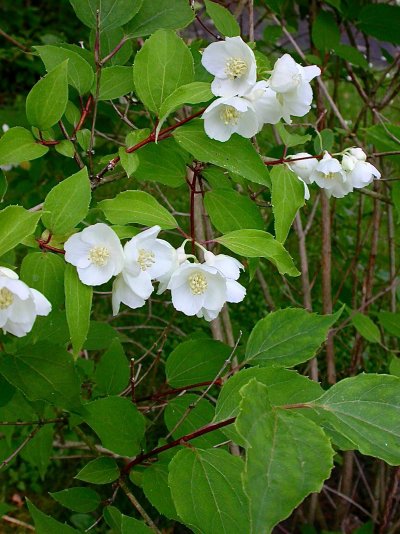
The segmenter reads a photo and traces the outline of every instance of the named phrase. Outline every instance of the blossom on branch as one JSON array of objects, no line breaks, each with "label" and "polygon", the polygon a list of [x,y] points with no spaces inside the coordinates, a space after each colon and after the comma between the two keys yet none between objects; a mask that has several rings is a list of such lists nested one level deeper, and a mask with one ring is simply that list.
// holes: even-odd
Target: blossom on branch
[{"label": "blossom on branch", "polygon": [[49,314],[51,310],[51,304],[44,295],[35,289],[29,287],[23,281],[19,280],[19,276],[10,269],[4,267],[0,267],[0,327],[4,333],[8,332],[18,337],[22,337],[31,331],[37,316],[45,316]]},{"label": "blossom on branch", "polygon": [[260,129],[259,123],[256,112],[251,102],[244,98],[235,96],[230,98],[220,98],[211,103],[203,114],[205,132],[211,139],[215,139],[222,142],[227,141],[233,133],[237,133],[243,137],[250,138],[254,136]]},{"label": "blossom on branch", "polygon": [[327,196],[330,197],[341,198],[345,196],[354,189],[351,182],[348,179],[339,161],[326,152],[323,157],[319,162],[318,162],[310,176],[310,182],[315,183],[320,187],[324,189]]},{"label": "blossom on branch", "polygon": [[350,148],[345,151],[342,160],[342,166],[346,174],[347,178],[352,184],[354,188],[363,188],[370,184],[375,179],[380,179],[381,174],[373,165],[366,161],[366,155],[361,148]]}]

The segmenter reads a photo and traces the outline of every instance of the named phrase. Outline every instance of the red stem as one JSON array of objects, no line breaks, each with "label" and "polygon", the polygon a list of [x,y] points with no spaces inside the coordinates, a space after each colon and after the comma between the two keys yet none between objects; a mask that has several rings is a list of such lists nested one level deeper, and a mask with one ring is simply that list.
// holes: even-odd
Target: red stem
[{"label": "red stem", "polygon": [[80,119],[73,132],[73,136],[74,135],[80,130],[83,125],[90,110],[93,101],[93,97],[91,94],[88,98],[85,108],[82,111]]},{"label": "red stem", "polygon": [[166,396],[177,394],[181,392],[205,386],[214,385],[222,385],[222,379],[216,379],[218,380],[201,382],[194,384],[178,388],[171,389],[151,395],[137,399],[136,402],[146,401],[151,400],[157,400]]}]

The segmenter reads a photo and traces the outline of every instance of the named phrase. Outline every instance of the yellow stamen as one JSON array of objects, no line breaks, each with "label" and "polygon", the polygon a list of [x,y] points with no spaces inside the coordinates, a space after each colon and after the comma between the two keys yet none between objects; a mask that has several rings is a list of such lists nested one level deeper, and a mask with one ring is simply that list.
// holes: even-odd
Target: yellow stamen
[{"label": "yellow stamen", "polygon": [[235,108],[232,106],[225,105],[221,111],[220,113],[220,117],[222,121],[223,121],[225,125],[232,124],[237,124],[240,116],[240,112]]},{"label": "yellow stamen", "polygon": [[247,72],[248,68],[247,64],[243,59],[239,58],[229,58],[226,63],[225,72],[228,78],[232,80],[240,78]]},{"label": "yellow stamen", "polygon": [[189,276],[189,286],[191,291],[193,295],[201,295],[207,290],[208,284],[206,276],[203,273],[199,272],[195,272]]},{"label": "yellow stamen", "polygon": [[14,300],[14,298],[13,294],[9,289],[5,288],[1,288],[0,291],[0,309],[2,310],[6,309],[11,306]]},{"label": "yellow stamen", "polygon": [[152,266],[155,262],[155,256],[154,252],[147,250],[144,249],[140,249],[139,252],[138,260],[137,260],[142,271],[145,271]]},{"label": "yellow stamen", "polygon": [[110,252],[106,247],[102,246],[94,246],[89,252],[89,258],[92,263],[96,265],[101,267],[106,265],[110,256]]}]

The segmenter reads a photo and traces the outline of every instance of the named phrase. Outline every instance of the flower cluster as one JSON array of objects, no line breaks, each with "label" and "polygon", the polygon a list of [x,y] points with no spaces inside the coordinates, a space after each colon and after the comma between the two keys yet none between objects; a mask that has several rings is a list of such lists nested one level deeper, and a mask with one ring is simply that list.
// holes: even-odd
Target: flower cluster
[{"label": "flower cluster", "polygon": [[367,156],[361,148],[347,148],[342,154],[342,162],[325,152],[320,162],[308,153],[299,153],[290,157],[296,161],[288,164],[292,171],[296,173],[300,180],[304,182],[306,190],[306,199],[309,198],[309,194],[307,184],[316,183],[319,187],[323,189],[328,197],[342,198],[355,189],[363,188],[370,184],[374,179],[379,179],[381,176],[380,172],[371,164],[366,161]]},{"label": "flower cluster", "polygon": [[4,333],[8,332],[18,337],[22,337],[31,331],[37,316],[45,316],[49,314],[51,310],[51,305],[44,295],[35,289],[28,287],[18,276],[14,271],[5,267],[0,267],[0,327]]},{"label": "flower cluster", "polygon": [[105,283],[115,276],[112,291],[112,299],[113,315],[118,314],[122,302],[133,309],[143,306],[154,290],[153,282],[159,282],[158,295],[169,289],[171,293],[173,306],[178,310],[189,316],[203,317],[208,321],[215,319],[226,302],[241,302],[246,292],[244,287],[237,282],[243,267],[239,260],[225,255],[215,255],[211,252],[204,250],[204,263],[200,264],[194,256],[186,254],[184,248],[185,243],[176,250],[166,241],[158,238],[160,227],[154,226],[139,233],[122,246],[116,233],[104,223],[97,223],[71,236],[65,243],[65,260],[77,268],[78,275],[83,284],[95,286]]},{"label": "flower cluster", "polygon": [[239,37],[227,37],[225,41],[212,43],[203,51],[202,64],[215,77],[211,85],[212,93],[218,97],[205,111],[203,115],[205,132],[210,138],[226,142],[234,132],[249,139],[261,130],[264,124],[276,124],[283,118],[287,124],[291,122],[291,115],[301,117],[308,113],[311,107],[312,97],[311,80],[322,72],[317,66],[304,67],[296,63],[290,55],[286,54],[276,61],[269,80],[256,81],[256,60],[252,49]]}]

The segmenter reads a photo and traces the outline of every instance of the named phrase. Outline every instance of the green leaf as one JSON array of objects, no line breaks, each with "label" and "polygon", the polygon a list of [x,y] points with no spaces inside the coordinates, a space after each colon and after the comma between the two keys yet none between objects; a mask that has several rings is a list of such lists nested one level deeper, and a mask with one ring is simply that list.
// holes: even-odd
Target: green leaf
[{"label": "green leaf", "polygon": [[334,50],[340,41],[340,30],[332,13],[328,11],[319,10],[317,17],[312,27],[312,39],[314,44],[319,50],[324,51]]},{"label": "green leaf", "polygon": [[208,191],[205,196],[204,201],[207,212],[215,228],[222,233],[249,228],[263,229],[265,225],[259,209],[254,202],[250,200],[247,196],[242,195],[235,191],[231,190],[220,189],[215,191]]},{"label": "green leaf", "polygon": [[400,337],[400,313],[395,313],[383,311],[378,313],[378,319],[381,326],[390,334],[394,336]]},{"label": "green leaf", "polygon": [[363,53],[362,53],[356,48],[349,45],[337,44],[334,49],[335,54],[346,61],[356,66],[362,67],[364,69],[368,69],[368,62]]},{"label": "green leaf", "polygon": [[332,149],[334,141],[334,135],[332,130],[328,129],[324,129],[315,137],[314,142],[314,151],[318,154],[325,150],[329,151]]},{"label": "green leaf", "polygon": [[147,40],[142,48],[136,55],[133,71],[134,81],[137,95],[147,108],[159,115],[160,108],[165,99],[179,87],[192,82],[194,77],[193,57],[183,40],[170,30],[158,30]]},{"label": "green leaf", "polygon": [[100,457],[91,461],[79,471],[75,478],[82,481],[94,484],[108,484],[116,480],[120,474],[116,461],[112,458],[106,457]]},{"label": "green leaf", "polygon": [[143,191],[135,191],[131,190],[120,193],[113,199],[109,199],[99,202],[98,207],[102,210],[109,221],[113,224],[123,224],[136,223],[148,226],[158,225],[164,229],[177,228],[177,223],[174,217],[151,195]]},{"label": "green leaf", "polygon": [[128,384],[130,375],[129,370],[129,364],[122,347],[121,343],[118,339],[114,339],[108,349],[101,358],[96,367],[95,376],[94,376],[96,384],[96,393],[100,393],[102,395],[112,395],[120,393]]},{"label": "green leaf", "polygon": [[117,337],[118,337],[118,333],[112,328],[110,324],[104,322],[94,321],[90,321],[90,325],[88,334],[84,345],[84,349],[89,350],[99,350],[108,349],[112,341]]},{"label": "green leaf", "polygon": [[52,45],[47,45],[45,46],[35,46],[34,48],[39,54],[48,72],[49,72],[66,60],[68,60],[67,67],[68,77],[68,81],[72,86],[76,88],[79,94],[82,95],[90,91],[94,78],[94,73],[90,64],[81,56],[72,50],[67,49]]},{"label": "green leaf", "polygon": [[65,262],[59,255],[40,252],[32,252],[24,257],[21,265],[20,274],[20,278],[29,286],[41,292],[51,302],[53,309],[59,307],[64,301],[64,297],[63,282],[64,278]]},{"label": "green leaf", "polygon": [[90,130],[84,128],[80,130],[76,133],[76,137],[79,145],[82,149],[83,151],[87,151],[89,149],[90,143],[91,134]]},{"label": "green leaf", "polygon": [[400,379],[396,376],[372,374],[360,374],[360,375],[342,380],[331,388],[319,399],[310,403],[334,428],[337,432],[354,443],[361,453],[379,458],[391,465],[400,465]]},{"label": "green leaf", "polygon": [[64,285],[65,293],[65,303],[66,313],[74,357],[77,358],[87,337],[90,321],[90,317],[93,291],[93,287],[85,285],[80,281],[75,267],[67,263],[65,271]]},{"label": "green leaf", "polygon": [[184,28],[193,21],[195,15],[189,4],[186,0],[157,0],[157,10],[154,9],[154,0],[144,0],[141,9],[126,27],[126,32],[131,37],[139,37],[148,35],[153,33],[160,28],[174,30]]},{"label": "green leaf", "polygon": [[96,12],[99,10],[99,29],[103,31],[122,26],[129,22],[132,18],[139,10],[142,4],[142,0],[131,0],[128,5],[126,0],[69,0],[78,18],[87,26],[96,30],[97,22]]},{"label": "green leaf", "polygon": [[50,191],[46,197],[44,202],[42,220],[44,224],[53,234],[62,235],[69,232],[80,222],[85,218],[88,212],[91,196],[91,189],[87,169],[86,167],[61,182]]},{"label": "green leaf", "polygon": [[66,157],[72,158],[73,157],[75,153],[75,149],[74,145],[71,141],[67,140],[63,140],[60,142],[54,147],[56,151],[57,152],[62,155]]},{"label": "green leaf", "polygon": [[32,134],[24,128],[20,127],[9,128],[0,139],[0,165],[17,164],[21,162],[33,160],[41,157],[47,153],[49,148],[38,143],[37,143]]},{"label": "green leaf", "polygon": [[60,408],[71,410],[77,409],[81,405],[80,396],[80,384],[76,373],[71,355],[62,348],[47,342],[41,342],[34,345],[25,347],[15,355],[3,354],[0,360],[0,372],[11,384],[17,388],[31,401],[44,400]]},{"label": "green leaf", "polygon": [[87,424],[90,426],[99,437],[104,447],[118,454],[125,456],[133,456],[140,452],[140,443],[144,435],[145,429],[145,421],[143,416],[127,397],[109,396],[84,405],[85,409],[82,416]]},{"label": "green leaf", "polygon": [[157,510],[159,512],[170,519],[179,521],[180,520],[175,508],[172,498],[171,491],[168,485],[168,461],[159,459],[157,462],[153,463],[150,467],[146,467],[143,473],[142,484],[143,491],[146,497]]},{"label": "green leaf", "polygon": [[298,178],[294,172],[284,165],[280,165],[273,168],[270,175],[272,186],[272,192],[271,199],[274,216],[274,223],[276,238],[279,242],[284,243],[286,239],[298,209],[304,205],[304,183]]},{"label": "green leaf", "polygon": [[26,113],[28,121],[31,125],[36,127],[40,130],[47,130],[57,123],[64,114],[68,100],[68,81],[67,77],[68,67],[68,59],[57,66],[36,83],[29,93],[26,100]]},{"label": "green leaf", "polygon": [[53,440],[54,430],[53,425],[47,424],[42,427],[34,437],[21,451],[21,457],[32,466],[38,469],[41,478],[43,481],[50,462],[50,458],[53,452]]},{"label": "green leaf", "polygon": [[368,316],[361,313],[356,313],[351,316],[351,321],[354,326],[361,336],[365,338],[368,341],[374,343],[379,343],[381,340],[380,332],[378,327],[375,324]]},{"label": "green leaf", "polygon": [[394,182],[391,188],[391,199],[393,203],[395,210],[397,213],[397,224],[400,224],[400,182],[396,181],[397,182]]},{"label": "green leaf", "polygon": [[104,518],[107,524],[112,528],[112,532],[118,534],[152,534],[153,532],[145,523],[134,518],[123,514],[114,506],[108,506],[103,510]]},{"label": "green leaf", "polygon": [[216,377],[223,367],[225,362],[230,356],[232,348],[218,341],[209,339],[202,339],[200,343],[198,340],[189,340],[178,345],[171,353],[168,357],[166,364],[166,374],[168,383],[173,387],[177,388],[205,381],[211,381]]},{"label": "green leaf", "polygon": [[3,202],[4,198],[8,188],[8,184],[7,179],[3,171],[3,170],[0,169],[0,203]]},{"label": "green leaf", "polygon": [[[378,124],[371,126],[366,129],[366,141],[376,146],[376,149],[380,151],[399,151],[400,145],[396,139],[398,139],[400,135],[400,126],[395,124],[385,123],[384,125]],[[386,157],[396,165],[399,165],[399,159],[397,155]]]},{"label": "green leaf", "polygon": [[271,234],[260,230],[236,230],[216,239],[217,241],[237,254],[250,258],[257,257],[262,257],[266,258],[276,266],[281,274],[287,274],[291,276],[297,276],[300,274],[295,266],[291,257],[282,244],[275,240]]},{"label": "green leaf", "polygon": [[306,361],[312,358],[322,343],[326,340],[329,330],[339,317],[342,310],[332,315],[324,315],[320,316],[314,313],[310,313],[303,309],[287,308],[269,314],[258,322],[250,334],[246,349],[246,361],[252,364],[259,364],[264,366],[281,367],[290,367]]},{"label": "green leaf", "polygon": [[235,425],[246,444],[246,463],[242,479],[244,488],[250,503],[250,529],[246,530],[252,534],[269,533],[276,524],[290,515],[294,508],[299,505],[308,494],[321,491],[324,480],[328,478],[333,467],[333,450],[327,437],[317,425],[297,412],[277,409],[272,407],[269,401],[267,387],[254,379],[241,389],[242,401]]},{"label": "green leaf", "polygon": [[361,30],[367,34],[380,40],[396,44],[400,44],[400,36],[398,30],[400,26],[400,7],[380,3],[378,4],[366,4],[361,10],[358,15],[358,25]]},{"label": "green leaf", "polygon": [[193,82],[179,87],[163,101],[159,111],[159,115],[161,118],[157,126],[157,136],[166,118],[169,114],[187,104],[196,104],[204,102],[207,102],[213,98],[213,95],[210,88],[210,83],[204,82]]},{"label": "green leaf", "polygon": [[[100,86],[98,100],[106,100],[118,98],[127,94],[134,90],[134,85],[132,77],[132,71],[131,67],[123,66],[110,66],[102,69],[100,81]],[[95,86],[93,86],[92,91],[93,95],[95,92]]]},{"label": "green leaf", "polygon": [[284,145],[288,148],[300,145],[303,145],[311,139],[311,135],[300,135],[295,133],[293,134],[288,132],[285,128],[282,123],[278,123],[275,127],[278,131]]},{"label": "green leaf", "polygon": [[[175,439],[191,433],[212,422],[214,415],[214,409],[211,403],[204,398],[199,400],[198,396],[194,394],[188,394],[174,398],[170,401],[165,409],[164,416],[165,423],[169,431]],[[191,440],[191,444],[195,447],[205,448],[215,446],[227,440],[220,430],[216,430]]]},{"label": "green leaf", "polygon": [[[119,27],[100,32],[100,57],[104,58],[120,44],[121,40],[125,38],[125,33],[123,29]],[[128,39],[116,53],[107,61],[107,65],[123,65],[127,63],[133,52],[132,42]],[[95,30],[93,29],[90,34],[90,48],[94,51],[96,34]]]},{"label": "green leaf", "polygon": [[9,206],[0,211],[0,257],[23,241],[27,237],[33,234],[35,230],[41,214],[39,213],[32,213],[19,206]]},{"label": "green leaf", "polygon": [[176,129],[173,134],[178,143],[198,160],[216,165],[224,168],[250,181],[263,185],[270,185],[268,172],[263,162],[250,141],[235,134],[227,142],[221,142],[211,139],[205,134],[202,120],[196,120]]},{"label": "green leaf", "polygon": [[64,523],[60,523],[53,518],[45,514],[37,508],[33,504],[27,497],[26,500],[27,504],[30,513],[33,519],[35,526],[35,530],[36,534],[48,534],[52,533],[63,534],[79,534],[79,531]]},{"label": "green leaf", "polygon": [[241,472],[243,468],[243,461],[238,457],[233,456],[223,450],[213,449],[208,450],[184,449],[176,454],[170,463],[169,484],[174,502],[178,513],[186,525],[192,529],[196,534],[219,534],[223,533],[238,534],[249,532],[248,503],[241,484]]},{"label": "green leaf", "polygon": [[206,10],[208,14],[213,21],[216,28],[222,35],[230,37],[239,36],[241,32],[240,27],[238,23],[235,18],[229,10],[218,4],[209,0],[205,0],[205,4]]},{"label": "green leaf", "polygon": [[139,165],[134,174],[135,178],[140,181],[155,181],[171,187],[178,187],[186,183],[186,162],[182,151],[173,138],[169,138],[157,144],[152,143],[147,145],[140,149],[140,152],[136,153],[139,157]]},{"label": "green leaf", "polygon": [[389,368],[390,374],[400,378],[400,358],[393,356],[390,362]]},{"label": "green leaf", "polygon": [[127,153],[125,147],[119,147],[118,152],[120,159],[121,164],[127,175],[129,177],[132,175],[139,165],[139,155],[135,152],[131,153]]},{"label": "green leaf", "polygon": [[93,511],[100,505],[100,497],[97,492],[89,488],[81,487],[73,487],[61,491],[50,493],[51,497],[65,507],[76,512],[85,513]]}]

